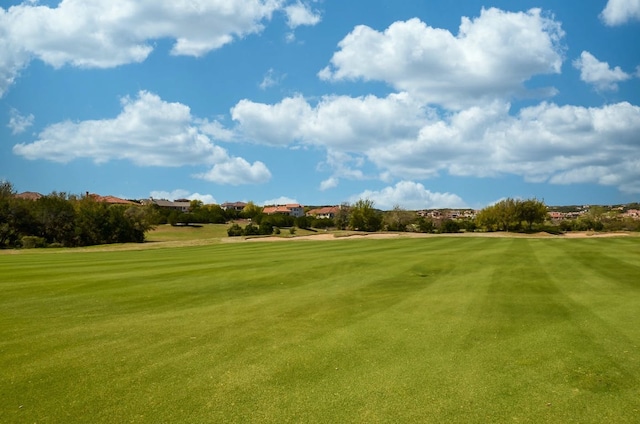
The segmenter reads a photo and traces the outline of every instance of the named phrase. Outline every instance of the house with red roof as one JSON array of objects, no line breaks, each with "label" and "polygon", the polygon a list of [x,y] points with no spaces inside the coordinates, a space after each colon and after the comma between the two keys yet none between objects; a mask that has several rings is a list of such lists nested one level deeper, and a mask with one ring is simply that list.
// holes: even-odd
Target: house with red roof
[{"label": "house with red roof", "polygon": [[318,219],[333,219],[338,214],[340,210],[340,206],[328,206],[309,210],[306,214],[307,216],[314,217]]},{"label": "house with red roof", "polygon": [[288,204],[284,205],[280,205],[266,206],[263,209],[263,213],[267,215],[280,214],[289,215],[295,217],[300,217],[304,216],[304,209],[302,205],[298,204]]}]

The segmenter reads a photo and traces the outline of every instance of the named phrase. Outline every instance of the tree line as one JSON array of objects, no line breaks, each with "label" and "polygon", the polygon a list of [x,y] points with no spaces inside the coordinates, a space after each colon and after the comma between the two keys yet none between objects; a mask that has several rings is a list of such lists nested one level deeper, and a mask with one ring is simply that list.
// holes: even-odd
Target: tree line
[{"label": "tree line", "polygon": [[[144,241],[146,233],[159,224],[221,224],[232,222],[227,232],[229,236],[271,235],[285,229],[292,233],[298,228],[314,230],[328,228],[368,232],[385,231],[435,233],[456,233],[462,231],[541,231],[554,232],[596,230],[640,230],[640,220],[620,220],[600,207],[592,207],[588,213],[575,219],[553,224],[548,220],[548,207],[539,199],[504,199],[479,211],[475,217],[452,218],[444,217],[438,219],[419,216],[398,206],[389,211],[380,211],[370,199],[361,199],[352,204],[343,203],[334,218],[296,217],[282,214],[266,215],[261,207],[250,201],[242,211],[222,209],[219,205],[205,205],[199,200],[191,201],[189,210],[185,212],[160,207],[154,204],[144,205],[112,205],[96,200],[91,196],[79,196],[53,192],[36,200],[29,200],[18,198],[10,182],[0,182],[0,248],[63,246],[67,247]],[[237,220],[248,220],[242,227]]]},{"label": "tree line", "polygon": [[154,211],[150,208],[140,206],[110,205],[104,202],[97,201],[90,196],[78,196],[55,192],[34,200],[23,199],[16,197],[12,184],[8,182],[0,182],[0,248],[33,247],[72,247],[114,243],[143,242],[146,232],[154,227]]}]

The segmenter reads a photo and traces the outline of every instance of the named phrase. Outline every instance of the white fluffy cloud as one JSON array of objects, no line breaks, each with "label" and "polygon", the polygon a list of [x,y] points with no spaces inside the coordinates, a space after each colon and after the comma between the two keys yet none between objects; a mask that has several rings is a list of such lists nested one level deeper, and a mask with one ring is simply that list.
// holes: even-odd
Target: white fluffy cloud
[{"label": "white fluffy cloud", "polygon": [[[289,98],[273,105],[251,103],[245,100],[234,109],[233,117],[238,123],[239,138],[285,146],[296,143],[312,145],[327,150],[327,159],[323,166],[334,171],[333,175],[321,184],[321,190],[336,187],[340,178],[365,179],[362,169],[367,163],[375,165],[380,173],[380,178],[388,181],[394,178],[423,179],[446,173],[454,175],[484,177],[506,174],[519,175],[530,181],[547,181],[559,183],[595,181],[604,185],[614,185],[624,191],[635,192],[639,190],[640,171],[636,157],[640,120],[640,107],[625,102],[598,107],[563,106],[547,103],[523,109],[515,116],[510,115],[510,104],[499,101],[450,113],[444,113],[424,106],[404,92],[381,98],[371,96],[356,98],[337,96],[323,98],[314,107],[301,97]],[[597,175],[592,172],[597,169],[607,171]]]},{"label": "white fluffy cloud", "polygon": [[25,116],[20,114],[19,111],[14,108],[10,109],[10,117],[9,122],[7,126],[12,130],[12,134],[18,134],[22,133],[32,126],[35,118],[33,114],[30,114]]},{"label": "white fluffy cloud", "polygon": [[246,184],[250,183],[255,184],[266,183],[271,177],[271,173],[263,162],[257,161],[252,164],[240,157],[232,157],[223,162],[215,164],[212,169],[207,172],[194,175],[194,177],[221,184],[236,185]]},{"label": "white fluffy cloud", "polygon": [[295,204],[300,203],[295,199],[284,196],[279,196],[281,197],[266,200],[261,203],[263,205],[278,205]]},{"label": "white fluffy cloud", "polygon": [[439,208],[464,208],[468,206],[464,202],[458,195],[447,193],[435,193],[425,188],[422,184],[410,181],[401,181],[392,187],[386,187],[382,190],[376,191],[367,190],[355,196],[350,199],[353,203],[359,199],[368,199],[374,201],[375,207],[382,209],[389,210],[398,205],[404,209],[413,210]]},{"label": "white fluffy cloud", "polygon": [[195,0],[170,2],[150,0],[64,0],[56,7],[25,3],[6,9],[0,8],[0,96],[10,86],[20,71],[35,57],[56,68],[67,65],[91,68],[107,68],[144,61],[153,49],[152,40],[167,38],[175,40],[171,53],[175,55],[201,56],[246,35],[261,32],[265,24],[275,12],[285,12],[290,26],[313,25],[319,21],[319,17],[300,2],[289,4],[284,0]]},{"label": "white fluffy cloud", "polygon": [[214,144],[197,124],[201,124],[211,133],[211,128],[219,126],[207,121],[195,119],[191,114],[189,107],[180,103],[169,103],[152,93],[141,91],[136,98],[122,98],[122,111],[116,118],[75,122],[67,121],[51,125],[43,130],[34,142],[14,145],[13,152],[28,159],[44,159],[64,163],[80,158],[91,159],[98,163],[114,160],[128,160],[139,166],[158,166],[171,167],[204,165],[214,167],[207,173],[198,176],[221,184],[238,184],[262,182],[271,176],[264,163],[258,162],[250,164],[244,159],[230,156],[226,150]]},{"label": "white fluffy cloud", "polygon": [[320,13],[311,9],[307,4],[297,1],[296,3],[285,7],[284,10],[286,14],[288,26],[293,29],[299,26],[306,25],[315,25],[319,23],[321,19]]},{"label": "white fluffy cloud", "polygon": [[633,77],[629,74],[625,73],[621,68],[617,66],[612,69],[607,62],[601,62],[590,53],[584,50],[579,58],[572,63],[580,72],[580,77],[583,82],[594,85],[597,90],[602,91],[617,91],[619,82],[623,82]]},{"label": "white fluffy cloud", "polygon": [[255,142],[277,146],[288,145],[295,141],[310,144],[320,144],[326,146],[359,143],[364,147],[376,143],[384,143],[388,140],[395,140],[415,136],[423,120],[428,118],[420,103],[405,93],[400,93],[381,98],[372,95],[356,98],[345,96],[324,96],[314,108],[301,96],[289,97],[274,105],[253,102],[245,99],[239,102],[231,111],[232,118],[238,123],[238,129],[244,138]]},{"label": "white fluffy cloud", "polygon": [[482,11],[480,16],[474,19],[463,18],[457,36],[447,30],[431,27],[417,19],[394,23],[382,33],[366,26],[358,26],[339,43],[339,50],[333,56],[330,64],[319,73],[320,78],[333,81],[355,79],[385,81],[397,89],[419,95],[428,102],[455,108],[497,98],[503,98],[517,94],[524,94],[524,83],[537,74],[560,73],[563,56],[561,41],[564,35],[561,25],[550,16],[546,16],[538,9],[532,9],[527,12],[513,13],[491,8]]},{"label": "white fluffy cloud", "polygon": [[211,194],[190,193],[189,191],[181,189],[177,189],[172,191],[153,191],[150,193],[150,197],[156,199],[165,199],[173,201],[177,199],[199,200],[203,202],[203,204],[216,204],[217,202],[215,198]]},{"label": "white fluffy cloud", "polygon": [[607,4],[601,14],[601,19],[609,26],[614,26],[623,24],[633,20],[640,20],[640,0],[608,0]]}]

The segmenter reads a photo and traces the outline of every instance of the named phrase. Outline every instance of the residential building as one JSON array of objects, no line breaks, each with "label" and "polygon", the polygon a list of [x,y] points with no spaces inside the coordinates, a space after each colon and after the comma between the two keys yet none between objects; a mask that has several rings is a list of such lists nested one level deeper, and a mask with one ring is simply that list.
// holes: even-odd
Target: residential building
[{"label": "residential building", "polygon": [[339,213],[340,207],[338,206],[328,206],[326,207],[318,208],[310,210],[306,214],[307,216],[314,217],[318,219],[333,219]]},{"label": "residential building", "polygon": [[247,203],[243,202],[226,202],[220,205],[223,210],[234,210],[240,212],[247,206]]},{"label": "residential building", "polygon": [[111,195],[103,196],[97,194],[86,192],[86,197],[89,197],[98,202],[102,202],[110,204],[129,205],[140,205],[140,203],[127,200],[116,197]]},{"label": "residential building", "polygon": [[16,194],[15,197],[18,198],[28,200],[36,200],[42,197],[43,197],[43,195],[39,193],[35,192],[22,192],[24,193]]},{"label": "residential building", "polygon": [[155,199],[151,198],[143,202],[145,204],[151,203],[163,208],[173,209],[182,212],[188,212],[190,208],[190,202],[186,199],[180,199],[175,201],[171,201],[164,199]]},{"label": "residential building", "polygon": [[304,216],[304,208],[299,204],[288,204],[284,205],[265,206],[263,209],[263,213],[267,215],[280,214],[289,215],[295,217],[300,217]]}]

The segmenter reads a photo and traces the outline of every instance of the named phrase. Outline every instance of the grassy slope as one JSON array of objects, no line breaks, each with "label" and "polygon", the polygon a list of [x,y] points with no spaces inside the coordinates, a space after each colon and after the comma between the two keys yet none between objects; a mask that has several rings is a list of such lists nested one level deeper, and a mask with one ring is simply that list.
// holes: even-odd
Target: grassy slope
[{"label": "grassy slope", "polygon": [[458,238],[443,238],[280,243],[239,243],[134,251],[36,251],[0,257],[0,422],[591,422],[638,422],[640,418],[640,246],[637,237],[587,240]]}]

